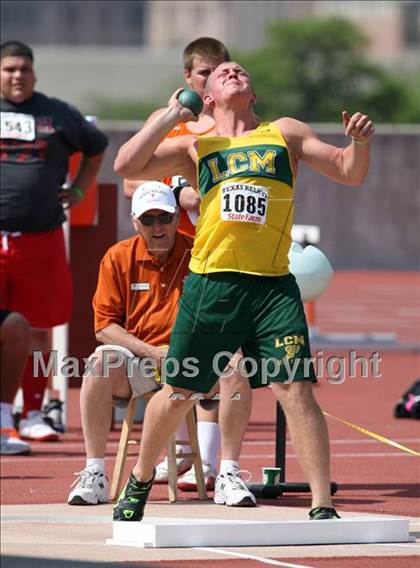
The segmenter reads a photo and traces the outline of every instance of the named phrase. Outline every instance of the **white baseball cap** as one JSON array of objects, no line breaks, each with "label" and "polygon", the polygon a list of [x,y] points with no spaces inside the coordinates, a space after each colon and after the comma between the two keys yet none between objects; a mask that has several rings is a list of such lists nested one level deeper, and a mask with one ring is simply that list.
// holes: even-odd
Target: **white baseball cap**
[{"label": "white baseball cap", "polygon": [[147,211],[154,209],[159,209],[173,214],[176,210],[177,206],[174,194],[171,188],[167,185],[161,182],[153,181],[148,181],[137,187],[133,195],[131,209],[132,215],[137,218]]}]

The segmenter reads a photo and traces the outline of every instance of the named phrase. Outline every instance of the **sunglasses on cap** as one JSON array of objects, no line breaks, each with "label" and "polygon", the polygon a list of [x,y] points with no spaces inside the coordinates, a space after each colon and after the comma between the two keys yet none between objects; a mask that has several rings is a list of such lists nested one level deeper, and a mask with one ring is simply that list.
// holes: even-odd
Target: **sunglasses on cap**
[{"label": "sunglasses on cap", "polygon": [[147,226],[149,227],[153,225],[157,220],[162,224],[166,225],[170,224],[173,220],[176,215],[172,213],[166,212],[167,213],[162,213],[158,215],[150,215],[144,214],[137,218],[143,226]]}]

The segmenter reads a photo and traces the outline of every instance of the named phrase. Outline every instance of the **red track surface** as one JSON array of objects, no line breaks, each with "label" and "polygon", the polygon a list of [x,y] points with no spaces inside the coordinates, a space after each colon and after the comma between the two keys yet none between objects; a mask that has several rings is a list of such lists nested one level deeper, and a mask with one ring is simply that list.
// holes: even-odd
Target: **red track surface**
[{"label": "red track surface", "polygon": [[[340,486],[334,502],[339,510],[394,514],[408,516],[420,516],[419,489],[420,459],[372,439],[328,418],[331,439],[332,477]],[[336,274],[330,288],[317,304],[317,325],[321,332],[351,331],[372,332],[396,332],[399,340],[410,342],[419,341],[420,301],[420,275],[416,273],[342,271]],[[420,354],[388,352],[381,354],[381,378],[346,377],[342,384],[331,384],[322,376],[316,390],[322,408],[327,412],[420,451],[420,421],[394,419],[392,411],[397,400],[420,374]],[[66,500],[74,472],[84,468],[84,449],[78,409],[78,392],[71,388],[69,406],[69,430],[58,443],[34,444],[31,457],[7,457],[2,459],[2,503],[60,503]],[[274,465],[275,405],[269,389],[262,389],[254,393],[253,412],[242,451],[241,468],[249,470],[258,482],[261,478],[261,467]],[[336,561],[332,559],[291,559],[291,563],[317,567],[346,566],[357,568],[368,565],[361,557]],[[289,443],[287,448],[286,481],[303,481],[302,474]],[[288,494],[270,504],[282,507],[309,506],[309,496]],[[108,469],[111,473],[119,434],[117,430],[110,436]],[[386,558],[386,566],[411,567],[410,557]],[[151,495],[152,500],[167,500],[166,486],[155,486]],[[229,560],[229,564],[250,568],[258,563],[246,560]],[[382,566],[385,558],[369,558],[369,567]],[[218,562],[199,561],[204,567],[220,566],[225,559]],[[348,358],[348,353],[334,353]],[[194,565],[183,561],[182,566]]]},{"label": "red track surface", "polygon": [[334,274],[332,284],[316,303],[317,309],[317,324],[322,332],[395,332],[400,341],[420,341],[420,272],[372,271],[340,271]]},{"label": "red track surface", "polygon": [[[331,440],[332,476],[340,488],[335,500],[341,510],[412,515],[420,515],[420,504],[415,498],[416,485],[420,477],[420,459],[373,440],[335,421],[328,419]],[[321,379],[316,391],[322,408],[329,413],[395,440],[420,451],[419,421],[394,419],[392,413],[395,401],[414,378],[413,365],[420,366],[420,357],[389,353],[383,355],[382,371],[383,379],[359,378],[346,379],[342,384],[331,384]],[[70,394],[70,429],[58,443],[33,444],[32,457],[3,457],[2,462],[2,503],[57,503],[65,501],[74,473],[84,467],[84,451],[82,434],[79,425],[77,402],[78,391],[71,389]],[[254,393],[253,411],[243,446],[241,466],[251,471],[254,480],[261,480],[261,467],[274,465],[275,406],[270,389],[262,389]],[[287,444],[286,481],[304,480],[291,446]],[[276,501],[277,506],[308,506],[309,500],[306,495],[289,494]],[[115,453],[120,431],[111,433],[108,455],[110,469]],[[155,486],[151,495],[152,499],[167,499],[166,486]]]}]

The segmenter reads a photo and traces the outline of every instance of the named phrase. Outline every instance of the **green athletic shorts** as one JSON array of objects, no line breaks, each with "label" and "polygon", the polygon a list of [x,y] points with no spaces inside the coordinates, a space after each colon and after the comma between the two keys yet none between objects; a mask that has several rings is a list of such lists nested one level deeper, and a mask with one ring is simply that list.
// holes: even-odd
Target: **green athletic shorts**
[{"label": "green athletic shorts", "polygon": [[190,273],[185,282],[178,315],[171,336],[169,350],[162,376],[163,381],[175,387],[187,389],[195,392],[208,393],[223,374],[227,364],[233,354],[241,347],[245,359],[242,363],[241,373],[247,375],[253,388],[265,386],[271,382],[289,382],[301,380],[316,381],[311,358],[307,324],[298,286],[292,274],[279,277],[264,277],[231,272],[222,272],[206,275]]}]

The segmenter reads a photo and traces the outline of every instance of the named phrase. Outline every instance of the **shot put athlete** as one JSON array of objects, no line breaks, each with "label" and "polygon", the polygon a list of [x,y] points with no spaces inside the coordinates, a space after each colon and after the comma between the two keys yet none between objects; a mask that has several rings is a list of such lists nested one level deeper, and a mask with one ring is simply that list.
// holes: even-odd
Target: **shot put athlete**
[{"label": "shot put athlete", "polygon": [[[237,474],[240,469],[240,456],[242,442],[250,416],[252,400],[252,392],[248,380],[237,371],[237,362],[240,356],[236,353],[229,364],[232,370],[231,374],[219,381],[220,405],[209,408],[206,400],[197,405],[197,432],[207,490],[214,490],[217,477],[219,481],[215,497],[218,501],[223,500],[227,506],[255,506],[255,499]],[[199,95],[203,96],[208,77],[217,66],[224,62],[231,60],[229,52],[224,44],[212,37],[200,37],[195,39],[184,48],[182,57],[184,79],[189,89],[180,91],[179,100],[186,96],[195,105],[192,111],[199,115],[199,120],[179,123],[167,134],[167,139],[189,134],[200,135],[209,134],[215,126],[211,108],[203,104]],[[180,207],[179,211],[180,215],[178,231],[194,238],[196,221],[199,212],[200,200],[198,193],[179,175],[165,177],[163,181],[172,187]],[[184,491],[197,491],[197,485],[194,467],[189,458],[180,456],[177,460],[178,488]],[[155,483],[163,483],[168,481],[168,462],[166,458],[156,465]],[[124,193],[128,198],[141,182],[137,180],[124,180]],[[179,441],[188,439],[185,421],[182,421],[176,433],[176,437]],[[177,445],[177,453],[190,453],[190,448],[185,445]],[[152,120],[163,109],[158,109],[148,119]],[[223,498],[220,490],[223,485]]]},{"label": "shot put athlete", "polygon": [[[220,64],[209,77],[203,102],[212,107],[216,126],[214,135],[202,137],[187,136],[161,141],[176,123],[195,119],[193,113],[181,105],[174,93],[167,107],[121,148],[115,163],[115,170],[125,178],[159,178],[177,173],[198,187],[202,200],[190,265],[191,272],[185,283],[177,318],[171,337],[168,360],[181,362],[187,357],[195,357],[199,363],[199,375],[192,380],[180,369],[153,398],[144,423],[139,457],[128,482],[114,510],[114,519],[125,521],[141,520],[154,475],[154,466],[162,448],[193,403],[189,398],[192,392],[209,392],[218,378],[213,367],[214,358],[222,352],[235,352],[239,345],[258,369],[250,379],[253,387],[259,387],[268,379],[274,395],[283,407],[294,447],[312,493],[311,519],[330,519],[338,516],[331,502],[328,431],[322,413],[314,397],[312,384],[316,379],[312,365],[304,365],[311,356],[306,320],[298,287],[288,268],[288,252],[290,248],[294,206],[294,189],[299,159],[313,169],[341,184],[357,186],[363,182],[368,171],[371,139],[374,133],[373,123],[362,113],[342,113],[345,134],[352,137],[348,147],[340,148],[322,142],[308,125],[291,118],[280,118],[270,123],[260,122],[253,109],[256,98],[249,73],[238,62]],[[270,372],[264,376],[259,372],[264,361],[271,361]],[[185,400],[173,399],[174,393],[185,394]],[[293,381],[288,380],[290,367],[294,368]]]}]

